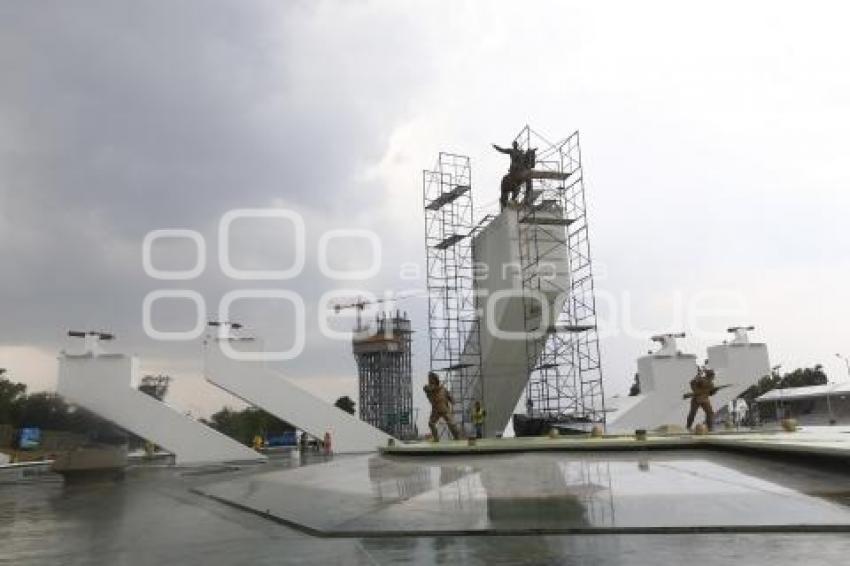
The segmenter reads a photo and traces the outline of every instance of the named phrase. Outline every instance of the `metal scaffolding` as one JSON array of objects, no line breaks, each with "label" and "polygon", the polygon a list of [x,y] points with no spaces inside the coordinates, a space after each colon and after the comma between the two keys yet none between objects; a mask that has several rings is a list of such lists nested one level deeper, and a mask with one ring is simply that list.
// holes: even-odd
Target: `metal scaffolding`
[{"label": "metal scaffolding", "polygon": [[[515,139],[523,149],[537,148],[537,160],[534,169],[569,174],[566,180],[548,179],[532,179],[532,195],[518,210],[519,241],[523,289],[531,295],[542,290],[560,286],[557,290],[566,298],[562,311],[555,319],[541,352],[538,339],[531,336],[540,322],[538,299],[526,298],[525,312],[527,339],[527,364],[530,374],[526,395],[529,416],[548,418],[566,424],[605,423],[605,407],[586,205],[578,131],[560,142],[552,143],[526,125]],[[546,265],[563,259],[565,250],[569,274],[564,278],[552,277]]]},{"label": "metal scaffolding", "polygon": [[473,430],[468,409],[474,401],[481,398],[481,357],[479,327],[474,286],[472,249],[470,234],[473,229],[473,204],[471,186],[471,169],[469,157],[440,152],[435,169],[423,171],[423,186],[429,314],[430,368],[439,374],[452,394],[455,421],[467,435]]},{"label": "metal scaffolding", "polygon": [[411,325],[406,313],[402,315],[397,312],[395,316],[384,314],[376,318],[374,328],[355,330],[352,342],[353,352],[357,361],[359,381],[359,411],[361,420],[399,439],[415,438],[415,417],[412,406],[411,371]]}]

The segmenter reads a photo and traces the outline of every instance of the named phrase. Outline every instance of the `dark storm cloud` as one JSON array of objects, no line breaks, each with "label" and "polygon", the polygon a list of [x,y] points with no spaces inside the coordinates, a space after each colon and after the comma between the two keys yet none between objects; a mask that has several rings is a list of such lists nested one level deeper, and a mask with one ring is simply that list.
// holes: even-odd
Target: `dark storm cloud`
[{"label": "dark storm cloud", "polygon": [[[344,26],[325,35],[314,32],[334,22],[323,5],[288,3],[233,3],[193,2],[146,4],[113,2],[57,3],[6,3],[0,10],[0,125],[5,131],[0,138],[0,258],[7,269],[1,281],[4,322],[0,327],[0,340],[7,343],[52,343],[69,324],[107,326],[138,338],[141,296],[157,285],[146,278],[141,269],[141,241],[149,230],[175,227],[197,229],[209,239],[209,264],[215,268],[215,223],[230,208],[268,206],[278,198],[309,216],[347,210],[352,216],[369,205],[363,197],[375,188],[367,183],[355,188],[351,180],[357,166],[379,157],[415,83],[406,61],[416,57],[404,44],[386,52],[369,26]],[[404,29],[405,23],[391,14],[378,16],[373,23],[379,29]],[[199,285],[221,291],[227,284],[213,275]],[[315,290],[309,270],[295,285]],[[266,246],[279,245],[271,236]]]},{"label": "dark storm cloud", "polygon": [[[534,10],[515,2],[216,2],[27,2],[0,3],[0,355],[3,368],[17,363],[1,350],[12,345],[36,346],[48,358],[61,344],[61,332],[69,326],[106,327],[119,333],[121,350],[184,367],[197,361],[197,345],[153,343],[142,337],[141,300],[153,288],[191,288],[203,293],[211,316],[224,292],[246,285],[226,279],[217,267],[216,223],[229,208],[281,206],[302,212],[308,224],[308,260],[304,275],[281,286],[301,292],[308,307],[307,351],[285,371],[291,376],[339,377],[354,385],[350,344],[321,339],[316,301],[323,291],[344,287],[409,289],[423,281],[398,281],[400,263],[423,261],[420,170],[442,149],[472,155],[477,217],[493,211],[505,162],[487,143],[505,143],[526,122],[555,139],[581,128],[600,319],[613,333],[602,341],[607,391],[628,391],[636,356],[646,351],[650,333],[688,328],[685,351],[702,353],[731,324],[754,323],[785,367],[829,362],[847,341],[843,322],[850,314],[842,284],[848,276],[844,215],[848,207],[847,132],[850,52],[843,18],[824,6],[734,5],[734,9],[669,2],[607,4],[540,2]],[[383,270],[374,280],[346,284],[318,274],[315,242],[325,229],[374,228],[384,243]],[[201,280],[157,283],[142,272],[141,243],[146,233],[158,228],[190,228],[208,238],[208,268]],[[698,338],[676,306],[707,289],[730,289],[751,305],[746,315],[716,315]],[[286,234],[254,226],[235,236],[234,262],[242,267],[286,262]],[[285,307],[242,304],[235,312],[283,346],[290,337]],[[413,313],[417,368],[427,365],[427,309],[420,299],[401,304]],[[191,262],[184,245],[158,247],[156,264],[173,267]],[[156,319],[165,329],[186,327],[184,307],[160,305]],[[354,268],[358,245],[347,245],[334,253],[334,260]]]}]

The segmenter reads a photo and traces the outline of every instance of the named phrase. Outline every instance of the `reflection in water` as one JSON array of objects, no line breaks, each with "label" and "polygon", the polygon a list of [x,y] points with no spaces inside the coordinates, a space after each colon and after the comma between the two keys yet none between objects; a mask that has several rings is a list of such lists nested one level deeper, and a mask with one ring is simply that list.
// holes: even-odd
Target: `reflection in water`
[{"label": "reflection in water", "polygon": [[[531,454],[467,457],[391,459],[363,456],[337,459],[311,469],[242,471],[226,480],[147,469],[129,475],[127,482],[97,486],[23,485],[0,486],[0,563],[97,564],[153,563],[210,564],[347,561],[359,563],[474,564],[591,562],[596,566],[621,563],[624,559],[663,564],[684,555],[709,561],[732,551],[766,565],[782,562],[790,547],[799,555],[818,556],[831,563],[839,563],[847,534],[819,535],[818,544],[799,549],[809,535],[795,534],[777,546],[775,537],[754,550],[754,537],[723,534],[701,555],[692,536],[488,536],[376,537],[363,540],[326,539],[303,536],[261,518],[187,493],[185,489],[218,486],[219,494],[243,505],[328,532],[491,529],[501,530],[614,525],[619,527],[802,524],[847,525],[850,521],[850,510],[827,499],[850,494],[850,476],[843,472],[723,454],[684,452],[637,454]],[[817,553],[830,552],[831,561]]]},{"label": "reflection in water", "polygon": [[[378,564],[450,564],[454,566],[461,564],[495,565],[500,564],[578,564],[591,563],[595,566],[620,565],[639,554],[648,543],[636,537],[626,538],[593,535],[595,536],[568,536],[522,537],[508,536],[480,537],[380,538],[362,539],[360,543]],[[672,545],[669,540],[652,556],[669,559],[682,555],[669,550]],[[639,561],[648,564],[664,564],[664,560],[650,560]],[[715,553],[704,558],[716,557]]]},{"label": "reflection in water", "polygon": [[127,486],[122,482],[117,483],[109,481],[95,483],[63,485],[61,481],[3,486],[0,490],[0,539],[2,543],[0,555],[19,563],[24,558],[53,553],[62,553],[63,559],[71,554],[82,563],[97,563],[105,543],[134,536],[126,525],[127,513]]},{"label": "reflection in water", "polygon": [[[466,528],[488,528],[505,529],[524,528],[532,525],[536,528],[557,528],[612,524],[614,513],[609,466],[608,462],[581,459],[566,461],[526,454],[519,456],[496,456],[468,461],[449,459],[440,461],[414,460],[389,460],[376,456],[369,460],[368,469],[373,494],[381,501],[386,503],[401,502],[410,513],[428,509],[448,525],[462,525]],[[390,520],[389,515],[394,512],[387,511],[385,519]]]},{"label": "reflection in water", "polygon": [[571,528],[614,524],[614,508],[609,463],[605,461],[585,460],[560,460],[549,458],[539,458],[534,455],[524,455],[516,459],[506,459],[503,463],[487,464],[476,467],[487,509],[487,528],[512,530],[532,526],[536,528]]},{"label": "reflection in water", "polygon": [[369,528],[378,528],[381,523],[408,528],[469,529],[554,529],[596,527],[626,527],[652,525],[772,524],[778,520],[779,510],[806,522],[828,522],[843,511],[823,507],[803,494],[747,473],[746,467],[729,467],[723,458],[702,459],[687,455],[620,454],[615,456],[520,454],[482,457],[403,460],[385,460],[376,456],[370,463],[371,488],[381,501],[402,503],[396,508],[387,508],[371,515],[368,521]]},{"label": "reflection in water", "polygon": [[[125,510],[129,503],[135,506],[144,505],[144,497],[137,493],[134,502],[128,502],[128,494],[127,485],[123,482],[103,482],[85,485],[65,485],[63,493],[48,499],[53,515],[66,515],[69,522],[68,527],[75,533],[74,538],[79,544],[80,559],[85,556],[91,564],[99,560],[102,549],[96,545],[88,544],[88,541],[98,540],[107,541],[122,540],[132,535],[132,530],[126,526],[128,515]],[[98,505],[82,505],[82,501],[99,501]]]},{"label": "reflection in water", "polygon": [[[747,525],[786,524],[790,517],[798,524],[846,524],[849,517],[847,509],[810,496],[813,491],[788,488],[789,469],[774,473],[760,461],[758,467],[739,457],[692,452],[647,454],[627,453],[584,454],[536,453],[454,457],[389,458],[367,456],[317,467],[308,474],[289,471],[253,476],[204,487],[214,495],[303,524],[331,532],[370,531],[440,531],[562,529],[603,527],[634,528],[680,526]],[[807,470],[805,478],[810,487],[815,476],[824,476],[813,487],[847,492],[848,479]],[[245,484],[255,481],[266,486],[259,494],[246,493]],[[333,513],[322,512],[327,508],[335,508]]]},{"label": "reflection in water", "polygon": [[[447,528],[492,529],[510,531],[532,528],[571,528],[613,523],[614,513],[608,462],[582,460],[566,461],[529,454],[518,456],[491,456],[453,465],[451,461],[429,464],[422,460],[408,463],[430,471],[428,478],[433,491],[420,491],[402,514],[385,515],[384,520],[392,518],[394,527],[415,525],[403,521],[415,513],[427,512],[429,518],[426,528]],[[548,563],[554,556],[564,556],[573,552],[592,550],[576,548],[572,539],[553,537],[538,538],[531,546],[524,537],[502,537],[497,545],[487,538],[434,537],[426,539],[406,538],[361,541],[370,553],[415,564],[442,563],[460,559],[477,563],[503,563],[506,556],[521,557],[524,563]],[[374,470],[381,468],[376,461]],[[426,482],[416,484],[420,489]]]},{"label": "reflection in water", "polygon": [[491,528],[519,528],[523,525],[533,524],[542,528],[559,526],[568,523],[574,525],[585,525],[587,520],[585,507],[579,497],[579,493],[584,491],[585,486],[579,485],[568,486],[564,471],[557,461],[549,459],[529,469],[525,477],[517,477],[515,468],[508,466],[486,467],[480,472],[482,485],[487,494],[487,515]]},{"label": "reflection in water", "polygon": [[374,495],[381,501],[391,502],[407,500],[420,494],[434,489],[435,484],[433,467],[421,465],[417,463],[399,462],[388,460],[378,456],[373,456],[368,459],[368,473]]}]

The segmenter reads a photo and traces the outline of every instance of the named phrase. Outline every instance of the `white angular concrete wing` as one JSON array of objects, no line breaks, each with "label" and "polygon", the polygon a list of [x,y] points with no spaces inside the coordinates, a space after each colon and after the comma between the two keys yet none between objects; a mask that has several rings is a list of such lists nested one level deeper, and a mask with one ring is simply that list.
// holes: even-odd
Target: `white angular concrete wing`
[{"label": "white angular concrete wing", "polygon": [[651,430],[663,425],[672,425],[685,426],[685,419],[690,406],[688,401],[683,399],[683,395],[690,391],[690,381],[697,373],[697,360],[695,355],[677,353],[669,354],[660,352],[638,358],[638,371],[640,378],[641,394],[627,399],[608,416],[607,428],[609,432],[632,432],[637,429]]},{"label": "white angular concrete wing", "polygon": [[767,345],[763,343],[751,343],[747,340],[736,339],[730,343],[708,347],[708,354],[709,366],[715,370],[716,374],[715,383],[730,386],[720,390],[712,399],[713,409],[718,410],[739,396],[748,388],[770,373],[770,363]]},{"label": "white angular concrete wing", "polygon": [[208,381],[249,403],[258,407],[317,438],[322,439],[326,432],[331,432],[333,451],[337,453],[354,453],[375,451],[378,446],[385,446],[392,437],[336,407],[314,396],[291,382],[277,372],[270,369],[260,362],[250,361],[236,361],[222,354],[217,339],[207,341],[205,348],[205,376]]},{"label": "white angular concrete wing", "polygon": [[71,402],[81,406],[112,422],[118,426],[162,447],[175,455],[176,464],[199,464],[220,462],[262,460],[266,457],[251,449],[138,390],[138,359],[121,354],[105,354],[90,351],[82,354],[61,353],[59,360],[58,393]]},{"label": "white angular concrete wing", "polygon": [[[476,264],[487,266],[487,271],[476,279],[476,288],[482,309],[480,321],[481,371],[480,395],[487,412],[485,423],[486,435],[492,436],[505,430],[529,379],[528,361],[539,356],[547,336],[561,314],[566,296],[562,291],[568,287],[568,265],[565,244],[551,244],[557,247],[546,252],[546,265],[540,265],[546,272],[538,297],[541,307],[528,315],[529,328],[538,328],[539,340],[527,341],[525,306],[520,270],[518,211],[513,208],[507,208],[473,238],[473,257]],[[560,212],[552,211],[553,218],[560,218]],[[464,407],[468,413],[472,407]]]}]

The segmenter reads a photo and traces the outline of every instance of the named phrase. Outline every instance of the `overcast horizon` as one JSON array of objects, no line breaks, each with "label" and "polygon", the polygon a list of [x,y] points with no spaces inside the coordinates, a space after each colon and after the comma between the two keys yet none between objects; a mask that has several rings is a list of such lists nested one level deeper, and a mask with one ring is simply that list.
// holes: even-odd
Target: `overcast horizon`
[{"label": "overcast horizon", "polygon": [[[301,357],[278,365],[283,374],[330,402],[343,394],[356,399],[356,368],[349,343],[321,336],[319,298],[334,289],[381,293],[425,288],[424,276],[406,278],[404,269],[425,261],[421,171],[432,166],[440,150],[470,155],[477,219],[498,209],[499,183],[508,161],[489,144],[507,145],[526,123],[554,140],[580,130],[592,252],[600,304],[602,362],[606,395],[625,394],[653,333],[685,330],[680,349],[704,358],[706,347],[725,340],[727,326],[754,324],[753,340],[768,343],[772,363],[788,371],[821,363],[832,381],[850,380],[838,353],[850,357],[849,240],[844,223],[850,207],[850,72],[850,42],[845,29],[849,9],[840,3],[725,2],[697,5],[678,2],[605,3],[531,2],[426,2],[213,2],[147,3],[87,2],[0,2],[0,313],[0,367],[35,391],[54,388],[57,352],[73,344],[63,336],[70,328],[110,330],[118,335],[114,349],[140,355],[143,371],[174,376],[169,402],[198,416],[241,403],[202,380],[201,342],[163,343],[144,336],[142,301],[153,289],[191,289],[203,295],[210,318],[225,292],[268,285],[230,279],[219,269],[217,231],[222,216],[234,209],[276,208],[295,211],[305,219],[307,256],[303,274],[281,285],[302,295],[307,306],[306,347]],[[144,274],[142,247],[146,234],[161,229],[197,230],[206,240],[206,270],[193,281],[157,281]],[[379,236],[382,260],[377,274],[364,281],[334,281],[321,273],[317,252],[323,234],[340,229],[371,230]],[[292,261],[291,234],[275,225],[252,225],[232,233],[231,259],[241,269],[275,269]],[[279,305],[242,305],[235,314],[272,345],[287,347],[292,313]],[[422,298],[401,300],[414,326],[414,404],[422,407],[427,357],[427,309]],[[185,269],[195,261],[193,245],[175,240],[158,244],[153,257],[161,269]],[[363,269],[372,259],[362,242],[338,241],[327,260],[342,269]],[[156,326],[174,330],[193,325],[192,309],[176,303],[156,312]],[[351,326],[350,316],[333,322],[340,331]]]}]

